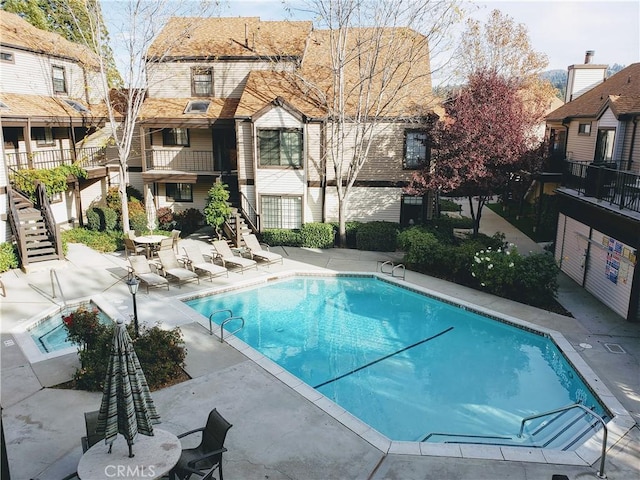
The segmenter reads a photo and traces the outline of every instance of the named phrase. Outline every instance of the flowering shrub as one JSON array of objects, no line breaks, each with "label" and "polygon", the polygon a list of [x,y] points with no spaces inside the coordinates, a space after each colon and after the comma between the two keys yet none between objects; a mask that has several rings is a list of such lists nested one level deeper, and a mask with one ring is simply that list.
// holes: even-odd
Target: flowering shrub
[{"label": "flowering shrub", "polygon": [[73,343],[78,344],[81,350],[85,350],[93,345],[100,336],[104,334],[106,326],[100,323],[98,316],[98,309],[94,308],[90,310],[83,306],[68,314],[62,316],[63,323],[67,331],[67,337]]},{"label": "flowering shrub", "polygon": [[474,255],[471,271],[471,275],[482,288],[493,294],[501,296],[507,296],[513,287],[516,276],[515,264],[521,259],[516,248],[510,246],[509,250],[500,248],[494,250],[490,247],[484,250],[481,250]]}]

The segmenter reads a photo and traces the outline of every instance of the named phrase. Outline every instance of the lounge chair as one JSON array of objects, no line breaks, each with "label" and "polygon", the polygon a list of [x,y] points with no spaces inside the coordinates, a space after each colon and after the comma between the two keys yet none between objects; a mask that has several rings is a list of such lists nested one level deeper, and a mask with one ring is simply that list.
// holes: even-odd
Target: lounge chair
[{"label": "lounge chair", "polygon": [[182,480],[187,479],[193,474],[197,474],[199,478],[204,475],[203,471],[208,471],[207,476],[217,469],[219,473],[219,479],[223,480],[222,463],[222,454],[228,450],[224,447],[224,443],[228,430],[233,426],[222,417],[214,408],[209,414],[206,425],[202,427],[178,435],[178,438],[183,438],[197,432],[201,432],[201,442],[197,447],[193,448],[183,449],[177,464],[170,472],[170,478],[174,479],[176,476]]},{"label": "lounge chair", "polygon": [[226,241],[222,240],[212,241],[212,243],[218,258],[222,259],[223,266],[230,265],[239,268],[241,273],[246,269],[254,267],[257,269],[257,263],[255,260],[234,255]]},{"label": "lounge chair", "polygon": [[226,267],[214,264],[212,255],[209,262],[206,260],[205,256],[196,245],[182,246],[185,254],[186,266],[196,272],[203,272],[208,273],[210,277],[210,281],[212,281],[214,276],[218,276],[224,274],[228,277],[228,270]]},{"label": "lounge chair", "polygon": [[81,437],[81,442],[83,453],[101,440],[104,440],[105,436],[96,434],[96,427],[97,429],[99,410],[84,413],[86,430],[86,436]]},{"label": "lounge chair", "polygon": [[128,258],[130,251],[133,255],[137,255],[142,253],[146,253],[146,248],[142,246],[137,245],[133,240],[125,236],[123,239],[125,250],[125,257]]},{"label": "lounge chair", "polygon": [[[269,245],[262,243],[260,243],[257,237],[253,234],[244,234],[242,237],[245,244],[253,259],[263,261],[269,264],[278,262],[283,263],[283,259],[282,255],[269,251]],[[266,247],[266,250],[262,247]]]},{"label": "lounge chair", "polygon": [[152,247],[152,256],[157,256],[159,251],[172,251],[173,247],[174,239],[170,237],[166,237],[166,238],[161,239],[159,244],[157,244]]},{"label": "lounge chair", "polygon": [[171,231],[172,245],[173,250],[178,254],[179,254],[178,243],[179,243],[181,231],[175,229]]},{"label": "lounge chair", "polygon": [[166,286],[169,290],[169,281],[163,276],[151,270],[151,265],[146,257],[142,255],[135,255],[128,258],[131,268],[131,273],[143,283],[145,284],[148,292],[150,287],[162,287]]},{"label": "lounge chair", "polygon": [[179,284],[189,281],[196,280],[199,284],[199,276],[193,271],[188,269],[181,265],[172,248],[168,250],[158,250],[157,253],[159,261],[161,265],[161,270],[163,274],[175,278]]}]

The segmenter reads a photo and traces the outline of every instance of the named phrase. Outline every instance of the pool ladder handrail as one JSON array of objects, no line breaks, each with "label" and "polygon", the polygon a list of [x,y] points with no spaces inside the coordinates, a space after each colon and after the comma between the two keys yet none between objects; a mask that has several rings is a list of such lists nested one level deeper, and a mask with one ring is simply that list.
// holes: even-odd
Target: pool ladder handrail
[{"label": "pool ladder handrail", "polygon": [[[599,478],[607,478],[604,469],[606,454],[606,450],[608,431],[606,424],[603,418],[587,407],[581,404],[576,403],[541,413],[525,417],[521,421],[521,426],[517,437],[521,438],[524,430],[525,423],[531,420],[570,410],[578,407],[595,418],[603,425],[603,437],[601,457],[599,471],[596,473]],[[481,438],[508,439],[511,437],[505,437],[478,435],[451,433],[437,432],[432,432],[422,438],[421,442],[426,442],[431,436],[445,436],[471,438]]]},{"label": "pool ladder handrail", "polygon": [[59,279],[57,273],[55,269],[50,269],[50,276],[52,291],[52,298],[56,298],[56,293],[55,289],[54,278],[58,286],[60,297],[62,300],[64,306],[66,307],[67,305],[66,301],[64,297]]},{"label": "pool ladder handrail", "polygon": [[223,343],[224,341],[224,329],[225,325],[231,321],[236,320],[241,320],[241,325],[235,330],[228,335],[233,335],[242,329],[245,325],[245,321],[243,317],[239,316],[234,316],[232,310],[228,309],[223,309],[212,312],[209,317],[209,327],[210,335],[214,334],[213,333],[213,316],[219,313],[227,312],[229,316],[221,322],[220,327],[220,342]]},{"label": "pool ladder handrail", "polygon": [[532,420],[577,408],[581,409],[592,416],[602,424],[603,430],[603,437],[601,455],[599,471],[597,473],[598,478],[607,478],[604,470],[606,455],[606,451],[608,431],[606,423],[602,417],[589,408],[579,403],[568,405],[555,409],[526,417],[522,419],[518,437],[522,437],[524,429],[525,423]]},{"label": "pool ladder handrail", "polygon": [[[388,260],[386,261],[378,261],[378,265],[381,273],[389,274],[393,277],[401,277],[404,281],[406,273],[406,267],[403,263],[396,264],[392,261]],[[402,275],[396,275],[395,272],[397,269],[402,269]],[[391,269],[387,271],[383,268],[386,266],[391,266]]]}]

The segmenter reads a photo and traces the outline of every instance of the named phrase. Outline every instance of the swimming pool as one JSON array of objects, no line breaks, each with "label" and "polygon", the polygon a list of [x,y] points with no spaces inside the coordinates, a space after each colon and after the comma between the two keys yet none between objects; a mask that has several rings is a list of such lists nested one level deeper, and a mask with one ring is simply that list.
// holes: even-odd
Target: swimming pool
[{"label": "swimming pool", "polygon": [[43,318],[27,329],[28,332],[41,353],[50,353],[70,348],[74,345],[67,338],[67,331],[64,327],[62,318],[82,307],[91,310],[97,310],[99,321],[105,325],[113,321],[109,316],[100,309],[96,303],[88,301],[65,306],[65,307]]},{"label": "swimming pool", "polygon": [[[207,317],[213,312],[228,309],[245,319],[245,326],[236,336],[389,438],[401,441],[457,441],[570,449],[600,426],[581,410],[527,422],[524,437],[517,436],[523,418],[578,402],[606,419],[611,417],[549,336],[517,327],[501,319],[489,318],[467,308],[462,308],[373,276],[339,276],[302,276],[269,282],[263,285],[188,300],[184,303]],[[213,318],[218,324],[229,314],[220,314]]]}]

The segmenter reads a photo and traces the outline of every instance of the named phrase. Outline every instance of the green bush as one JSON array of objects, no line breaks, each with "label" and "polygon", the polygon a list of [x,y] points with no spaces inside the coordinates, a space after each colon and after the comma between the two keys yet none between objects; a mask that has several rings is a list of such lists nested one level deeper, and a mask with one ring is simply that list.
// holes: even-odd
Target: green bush
[{"label": "green bush", "polygon": [[532,305],[544,308],[550,304],[556,299],[559,286],[558,283],[558,275],[560,270],[552,254],[546,253],[541,254],[531,254],[522,258],[517,267],[516,272],[516,281],[513,294],[515,300]]},{"label": "green bush", "polygon": [[262,232],[262,241],[271,246],[301,246],[301,239],[299,234],[297,231],[285,229],[267,229]]},{"label": "green bush", "polygon": [[357,249],[361,250],[374,251],[391,252],[396,250],[397,241],[397,237],[399,230],[399,225],[395,223],[380,221],[376,221],[362,224],[357,230],[356,239]]},{"label": "green bush", "polygon": [[183,237],[195,232],[204,222],[204,215],[198,209],[190,208],[178,213],[174,214],[174,219],[176,223],[176,228],[181,231]]},{"label": "green bush", "polygon": [[97,207],[89,208],[86,213],[87,217],[87,226],[90,230],[101,231],[111,231],[116,228],[118,220],[118,213],[114,210],[108,207]]},{"label": "green bush", "polygon": [[417,271],[426,271],[431,266],[434,250],[440,247],[440,243],[434,234],[421,226],[413,226],[399,233],[397,240],[398,248],[405,252],[404,262]]},{"label": "green bush", "polygon": [[16,248],[12,243],[4,242],[0,244],[0,273],[8,271],[8,270],[18,268],[18,257],[17,253]]},{"label": "green bush", "polygon": [[[82,307],[62,319],[68,339],[77,346],[81,367],[74,373],[75,388],[92,391],[101,391],[104,385],[115,328],[115,324],[105,325],[99,322],[97,310],[90,310]],[[140,329],[140,335],[136,337],[132,325],[128,325],[127,330],[132,338],[135,350],[150,389],[158,389],[182,374],[186,353],[183,338],[178,328],[168,331],[157,326]]]},{"label": "green bush", "polygon": [[101,252],[113,252],[123,248],[122,235],[120,232],[98,232],[78,227],[73,229],[62,232],[63,248],[64,250],[66,243],[82,243],[95,250]]},{"label": "green bush", "polygon": [[441,198],[439,202],[440,204],[440,211],[460,212],[462,208],[461,205],[451,200],[445,198]]},{"label": "green bush", "polygon": [[322,223],[306,223],[301,226],[299,233],[301,246],[311,248],[331,248],[334,244],[334,230],[332,224]]},{"label": "green bush", "polygon": [[[349,221],[345,223],[346,235],[346,248],[357,248],[357,242],[356,238],[358,229],[364,223],[357,221]],[[332,222],[331,225],[333,226],[335,233],[334,237],[335,239],[335,246],[338,246],[340,241],[339,234],[339,222]]]},{"label": "green bush", "polygon": [[487,246],[487,249],[480,250],[474,255],[471,269],[472,275],[475,280],[481,288],[495,295],[506,297],[513,291],[516,278],[516,264],[520,263],[521,257],[515,248],[508,250],[498,249],[494,250]]}]

